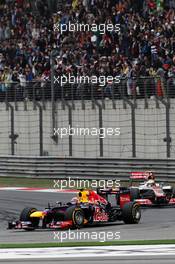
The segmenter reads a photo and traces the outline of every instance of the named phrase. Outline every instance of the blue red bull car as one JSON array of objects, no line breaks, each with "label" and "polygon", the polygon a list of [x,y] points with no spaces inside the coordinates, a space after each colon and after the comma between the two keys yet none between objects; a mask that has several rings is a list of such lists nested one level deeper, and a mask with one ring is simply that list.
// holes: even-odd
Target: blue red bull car
[{"label": "blue red bull car", "polygon": [[[154,174],[150,171],[145,171],[147,172],[132,172],[130,177],[131,183],[130,190],[131,200],[136,202],[144,206],[158,206],[175,205],[175,190],[172,186],[162,183],[156,183]],[[140,182],[136,185],[135,182]]]},{"label": "blue red bull car", "polygon": [[18,220],[14,222],[9,222],[8,227],[10,229],[23,229],[27,230],[42,229],[57,229],[80,228],[86,225],[91,225],[99,223],[109,222],[122,221],[127,224],[135,224],[139,223],[141,216],[141,212],[139,204],[135,201],[131,201],[130,196],[130,192],[128,188],[121,188],[116,190],[110,189],[98,189],[97,191],[87,190],[79,190],[77,197],[75,197],[69,202],[65,204],[58,203],[54,206],[49,206],[43,210],[39,211],[35,208],[24,208]]}]

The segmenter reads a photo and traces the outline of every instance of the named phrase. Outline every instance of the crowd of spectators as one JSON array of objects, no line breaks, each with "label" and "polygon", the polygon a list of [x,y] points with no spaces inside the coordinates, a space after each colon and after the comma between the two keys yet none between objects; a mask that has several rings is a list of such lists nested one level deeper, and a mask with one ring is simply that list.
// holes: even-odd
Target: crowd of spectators
[{"label": "crowd of spectators", "polygon": [[[11,94],[15,89],[20,95],[29,90],[28,94],[32,94],[35,87],[46,89],[45,94],[50,98],[50,84],[52,67],[50,58],[51,54],[55,54],[53,66],[54,70],[53,73],[56,77],[65,75],[82,76],[120,76],[121,79],[125,79],[125,85],[115,84],[110,81],[103,87],[96,85],[95,92],[100,94],[102,90],[107,96],[111,96],[114,86],[114,90],[118,96],[123,93],[127,96],[132,96],[135,94],[142,97],[144,92],[145,87],[143,78],[155,79],[155,85],[147,83],[148,95],[154,95],[156,91],[160,97],[166,94],[166,82],[168,78],[172,78],[169,85],[171,89],[170,93],[175,96],[175,0],[169,0],[69,0],[65,1],[51,0],[39,0],[35,1],[19,0],[0,0],[0,93],[2,94],[9,90]],[[69,23],[74,24],[102,25],[100,24],[120,24],[120,31],[106,31],[103,35],[98,31],[72,31],[68,30],[61,33],[57,28]],[[64,87],[60,87],[57,82],[55,89],[58,96],[62,94],[69,97],[70,85],[68,84]],[[77,98],[82,89],[88,95],[90,89],[88,85],[77,84],[74,91]]]},{"label": "crowd of spectators", "polygon": [[28,83],[33,81],[33,84],[40,83],[46,82],[50,75],[50,53],[54,44],[53,23],[52,14],[49,10],[49,7],[46,1],[10,0],[1,0],[0,3],[0,87],[1,95],[5,93],[9,89],[11,94],[15,90],[17,91],[17,95],[21,96],[24,92],[24,88],[32,89],[32,85]]}]

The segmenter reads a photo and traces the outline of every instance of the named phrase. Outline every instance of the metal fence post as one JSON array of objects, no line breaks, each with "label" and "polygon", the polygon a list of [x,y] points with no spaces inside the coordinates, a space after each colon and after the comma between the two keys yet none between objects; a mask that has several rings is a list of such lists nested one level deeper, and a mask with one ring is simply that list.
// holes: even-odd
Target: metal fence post
[{"label": "metal fence post", "polygon": [[[98,107],[99,111],[99,129],[103,128],[103,111],[101,110],[105,109],[105,104],[103,98],[102,100],[102,104],[99,103],[98,100],[97,101],[94,97],[94,94],[93,85],[91,85],[91,95],[92,105],[92,109],[95,109],[95,104]],[[99,140],[100,152],[100,157],[103,157],[103,138],[99,136]]]},{"label": "metal fence post", "polygon": [[170,108],[170,102],[168,98],[167,97],[167,101],[163,100],[165,99],[159,98],[159,101],[165,106],[166,114],[165,113],[166,117],[166,137],[164,138],[164,142],[166,142],[167,156],[167,158],[170,158],[171,155],[170,154],[171,143],[170,130],[170,116],[169,112]]},{"label": "metal fence post", "polygon": [[55,102],[55,91],[54,89],[55,85],[54,87],[55,82],[54,75],[54,68],[55,62],[54,64],[54,59],[57,55],[58,51],[54,50],[52,50],[51,53],[50,63],[51,65],[51,97],[52,113],[52,137],[51,135],[52,140],[56,143],[58,143],[58,135],[55,135],[54,130],[55,132],[55,128],[57,128],[56,120],[55,115],[55,109],[56,111]]},{"label": "metal fence post", "polygon": [[135,106],[133,103],[131,107],[132,119],[132,156],[135,157],[136,157],[136,132],[135,117]]},{"label": "metal fence post", "polygon": [[[72,128],[72,109],[69,105],[68,107],[68,111],[69,123],[69,127]],[[73,155],[72,148],[72,136],[73,135],[69,134],[69,156],[72,156]]]},{"label": "metal fence post", "polygon": [[[68,110],[68,119],[69,127],[72,128],[72,108],[74,108],[70,105],[69,104],[65,99],[64,104],[67,106]],[[72,136],[73,135],[69,134],[69,156],[72,156],[73,154],[73,152],[72,143],[73,145],[72,140]]]},{"label": "metal fence post", "polygon": [[[100,129],[103,128],[103,119],[102,106],[100,105],[98,105],[99,109],[99,127]],[[100,157],[103,157],[103,139],[100,135],[99,139],[100,147]]]},{"label": "metal fence post", "polygon": [[10,133],[9,137],[11,140],[11,155],[15,155],[15,145],[16,141],[14,141],[18,138],[18,134],[15,134],[14,121],[15,123],[14,118],[14,108],[11,104],[7,102],[7,106],[11,113],[10,112],[11,118],[11,135]]},{"label": "metal fence post", "polygon": [[113,109],[116,109],[115,97],[114,92],[114,84],[112,84],[112,101]]},{"label": "metal fence post", "polygon": [[40,156],[43,156],[43,109],[41,105],[37,102],[35,102],[35,103],[39,110],[39,136],[40,152]]},{"label": "metal fence post", "polygon": [[144,80],[144,85],[143,83],[144,87],[144,105],[145,109],[148,109],[148,97],[147,88],[147,84],[148,80],[146,80],[148,79]]},{"label": "metal fence post", "polygon": [[125,102],[131,107],[131,118],[132,122],[131,120],[132,124],[132,157],[135,158],[136,156],[136,130],[135,117],[135,113],[136,105],[126,98],[124,98]]},{"label": "metal fence post", "polygon": [[81,96],[80,100],[81,99],[82,110],[85,110],[85,106],[84,97],[84,92],[85,88],[83,84],[82,87],[83,93],[82,90],[80,94]]},{"label": "metal fence post", "polygon": [[171,144],[170,129],[170,110],[169,112],[170,108],[170,104],[168,102],[166,105],[166,135],[167,139],[166,137],[167,145],[167,158],[170,158],[171,154],[170,152]]},{"label": "metal fence post", "polygon": [[124,91],[127,80],[125,79],[121,79],[121,83],[120,81],[121,85],[121,96],[123,104],[123,109],[126,109],[125,93],[125,91]]}]

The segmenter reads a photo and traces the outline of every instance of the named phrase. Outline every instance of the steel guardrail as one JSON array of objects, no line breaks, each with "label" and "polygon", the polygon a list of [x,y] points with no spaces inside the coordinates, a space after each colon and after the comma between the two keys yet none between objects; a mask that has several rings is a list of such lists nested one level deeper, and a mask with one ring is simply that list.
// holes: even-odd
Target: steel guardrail
[{"label": "steel guardrail", "polygon": [[166,181],[175,182],[175,159],[164,159],[166,160],[158,159],[135,159],[137,158],[129,159],[116,159],[98,158],[94,159],[90,158],[75,158],[53,157],[38,157],[0,156],[0,177],[16,177],[39,178],[49,178],[47,179],[65,178],[72,177],[70,178],[93,179],[117,179],[123,181],[128,180],[131,172],[136,171],[143,171],[150,170],[154,171],[157,178],[162,181]]}]

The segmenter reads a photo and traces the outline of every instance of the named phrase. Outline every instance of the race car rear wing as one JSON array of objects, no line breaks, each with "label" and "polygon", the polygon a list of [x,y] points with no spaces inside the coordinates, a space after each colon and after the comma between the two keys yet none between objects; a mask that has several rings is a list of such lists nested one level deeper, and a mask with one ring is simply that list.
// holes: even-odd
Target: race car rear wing
[{"label": "race car rear wing", "polygon": [[130,179],[133,180],[146,180],[148,177],[148,173],[146,172],[131,172],[131,174]]},{"label": "race car rear wing", "polygon": [[133,186],[133,183],[136,182],[143,181],[147,180],[148,177],[148,173],[144,171],[145,172],[141,171],[143,172],[131,172],[130,179],[130,186]]}]

